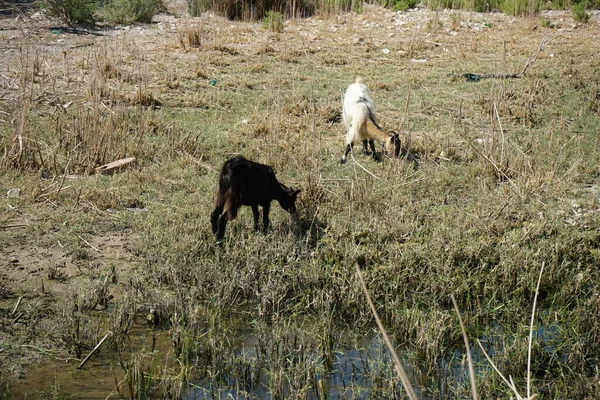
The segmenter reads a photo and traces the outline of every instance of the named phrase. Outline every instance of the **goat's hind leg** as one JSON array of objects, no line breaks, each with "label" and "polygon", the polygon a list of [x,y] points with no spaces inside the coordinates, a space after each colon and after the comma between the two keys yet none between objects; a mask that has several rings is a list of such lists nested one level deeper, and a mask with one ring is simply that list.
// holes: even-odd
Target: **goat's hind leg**
[{"label": "goat's hind leg", "polygon": [[258,205],[252,205],[251,208],[252,208],[254,224],[254,230],[257,231],[259,230],[259,212]]},{"label": "goat's hind leg", "polygon": [[345,152],[340,161],[341,164],[344,164],[346,161],[347,155],[351,152],[353,147],[353,143],[348,143],[350,144],[346,144]]},{"label": "goat's hind leg", "polygon": [[267,234],[267,232],[269,224],[269,217],[270,207],[270,203],[268,203],[263,205],[263,229],[265,234]]}]

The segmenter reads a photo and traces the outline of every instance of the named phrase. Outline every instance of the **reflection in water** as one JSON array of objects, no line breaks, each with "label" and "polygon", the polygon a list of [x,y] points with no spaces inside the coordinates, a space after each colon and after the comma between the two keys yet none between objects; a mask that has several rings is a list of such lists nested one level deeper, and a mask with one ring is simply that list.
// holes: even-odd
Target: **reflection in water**
[{"label": "reflection in water", "polygon": [[[260,352],[257,348],[257,337],[251,334],[244,337],[243,345],[237,356],[246,361],[250,368],[240,374],[239,369],[231,368],[232,373],[212,380],[205,379],[192,383],[184,398],[188,400],[221,399],[254,399],[293,398],[302,397],[314,399],[326,399],[351,398],[356,399],[383,398],[394,392],[401,398],[403,390],[395,377],[392,358],[379,336],[374,334],[360,341],[359,346],[352,348],[339,348],[334,351],[333,360],[328,367],[327,360],[315,349],[305,356],[312,358],[303,362],[313,367],[306,375],[311,380],[310,389],[302,393],[298,392],[293,382],[286,382],[280,393],[274,393],[270,379],[280,379],[280,377],[274,377],[272,371],[268,371],[268,367],[260,364]],[[427,399],[424,393],[417,391],[420,398]],[[412,379],[410,366],[405,363],[409,374]],[[391,390],[389,385],[396,385]],[[252,385],[246,385],[250,381]]]}]

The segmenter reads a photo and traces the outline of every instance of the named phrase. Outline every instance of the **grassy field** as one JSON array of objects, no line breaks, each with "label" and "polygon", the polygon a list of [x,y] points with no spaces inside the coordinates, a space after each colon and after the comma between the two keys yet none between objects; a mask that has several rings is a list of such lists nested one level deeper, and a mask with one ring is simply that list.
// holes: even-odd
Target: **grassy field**
[{"label": "grassy field", "polygon": [[[196,19],[161,15],[155,24],[106,31],[103,36],[72,35],[49,29],[51,20],[10,20],[0,33],[4,59],[0,66],[0,194],[0,362],[0,398],[59,398],[82,395],[75,382],[44,369],[40,384],[30,384],[38,364],[61,361],[60,369],[71,371],[109,331],[109,338],[85,369],[113,380],[97,396],[218,398],[227,392],[237,398],[406,398],[356,276],[355,263],[360,262],[369,292],[421,398],[470,398],[471,394],[460,327],[449,296],[455,295],[472,345],[478,391],[482,399],[513,396],[475,343],[479,339],[502,373],[513,378],[520,394],[526,395],[529,322],[540,269],[544,266],[534,323],[530,392],[544,399],[599,397],[600,319],[600,229],[600,44],[597,39],[599,16],[594,12],[588,24],[575,24],[569,12],[547,12],[537,17],[517,18],[496,14],[421,10],[398,14],[368,5],[362,15],[347,14],[288,21],[281,33],[265,30],[261,24],[229,21],[206,13]],[[235,153],[273,166],[281,182],[302,190],[295,220],[274,203],[268,235],[253,233],[251,209],[242,209],[239,218],[228,225],[224,247],[217,247],[209,225],[220,166]],[[388,159],[378,163],[356,151],[347,164],[340,165],[345,133],[340,121],[342,92],[359,74],[370,87],[383,128],[401,130],[406,149],[418,162]],[[95,167],[132,155],[137,162],[111,176],[94,174]],[[525,70],[524,77],[467,82],[461,74],[517,74]]]}]

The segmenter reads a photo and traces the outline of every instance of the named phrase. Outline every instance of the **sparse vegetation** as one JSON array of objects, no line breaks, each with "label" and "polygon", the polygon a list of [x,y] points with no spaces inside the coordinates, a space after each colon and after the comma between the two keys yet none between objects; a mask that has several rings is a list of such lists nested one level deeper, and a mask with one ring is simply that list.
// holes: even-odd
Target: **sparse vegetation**
[{"label": "sparse vegetation", "polygon": [[587,2],[583,1],[573,5],[572,8],[573,19],[577,22],[586,23],[589,21],[590,17],[586,10],[586,3]]},{"label": "sparse vegetation", "polygon": [[[293,21],[281,34],[211,15],[97,37],[58,35],[41,28],[34,37],[0,29],[0,35],[21,47],[0,66],[0,205],[0,269],[0,362],[10,367],[0,375],[0,395],[6,386],[17,398],[54,389],[49,395],[77,397],[71,382],[91,377],[75,367],[109,331],[111,336],[97,354],[92,376],[109,376],[109,388],[100,385],[98,397],[179,397],[187,393],[203,393],[205,397],[290,398],[363,397],[404,398],[390,355],[380,340],[354,268],[357,260],[377,311],[407,366],[413,383],[431,398],[469,398],[471,391],[464,366],[465,346],[450,296],[454,295],[472,345],[479,339],[499,369],[525,393],[529,321],[541,264],[546,265],[540,286],[532,349],[532,392],[545,399],[599,397],[597,361],[600,356],[600,250],[600,143],[599,139],[600,79],[597,17],[575,29],[553,29],[554,40],[537,53],[548,29],[532,29],[531,20],[476,14],[455,17],[454,11],[396,13],[369,5],[363,15],[345,14]],[[243,208],[226,233],[222,248],[216,246],[208,217],[214,205],[219,167],[235,153],[274,167],[280,180],[301,191],[296,222],[275,206],[267,236],[252,233],[252,212]],[[419,163],[388,159],[378,162],[357,153],[342,167],[338,159],[345,132],[340,121],[342,93],[360,73],[376,98],[380,123],[403,132],[402,142]],[[475,372],[480,398],[503,398],[511,395],[474,344]],[[27,363],[34,365],[56,362],[43,388],[33,388],[19,382]],[[539,56],[520,78],[465,80],[462,73],[519,73],[530,57]],[[95,174],[96,167],[129,156],[137,160],[112,176]],[[571,11],[544,16],[559,28]],[[437,37],[427,36],[428,20]]]}]

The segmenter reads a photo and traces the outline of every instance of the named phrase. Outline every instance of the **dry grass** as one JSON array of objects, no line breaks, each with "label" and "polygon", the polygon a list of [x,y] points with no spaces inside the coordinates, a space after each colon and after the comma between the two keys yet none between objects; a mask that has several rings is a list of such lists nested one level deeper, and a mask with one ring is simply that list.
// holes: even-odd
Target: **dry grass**
[{"label": "dry grass", "polygon": [[[221,390],[295,397],[336,395],[342,389],[332,381],[354,354],[362,375],[344,376],[345,395],[402,396],[389,354],[370,333],[372,318],[352,268],[357,258],[365,261],[364,277],[383,322],[410,366],[408,376],[431,398],[466,397],[471,394],[462,361],[464,342],[449,299],[454,292],[470,340],[480,340],[500,371],[515,378],[518,392],[525,393],[527,371],[532,371],[528,392],[551,398],[593,396],[596,392],[594,363],[600,355],[598,272],[598,81],[597,15],[586,26],[575,26],[567,15],[546,13],[554,28],[534,18],[514,19],[497,14],[413,12],[397,15],[369,5],[362,15],[335,15],[288,21],[282,32],[269,32],[256,24],[232,22],[207,14],[195,19],[163,17],[156,25],[108,32],[102,37],[55,35],[33,20],[0,34],[10,50],[0,70],[0,144],[2,148],[0,194],[19,187],[19,197],[4,197],[0,223],[0,250],[9,256],[1,265],[7,273],[0,277],[0,310],[13,310],[17,298],[23,295],[22,315],[16,323],[2,311],[0,323],[13,331],[0,357],[24,357],[20,345],[33,343],[63,352],[62,358],[86,354],[108,329],[114,333],[110,346],[100,352],[127,376],[119,386],[127,395],[146,393],[181,394],[183,381],[198,382],[213,395]],[[248,209],[230,226],[223,249],[215,247],[208,221],[220,166],[231,154],[239,154],[274,166],[283,181],[303,190],[295,223],[274,204],[271,232],[265,236],[252,233]],[[355,152],[355,163],[339,166],[344,133],[338,117],[343,90],[359,73],[371,88],[382,125],[405,132],[417,164],[386,159],[378,164]],[[169,338],[159,354],[132,350],[128,340],[150,314],[154,327]],[[481,399],[507,394],[478,351],[474,352],[476,380]],[[546,38],[552,39],[521,78],[465,82],[461,73],[519,73]],[[540,266],[547,265],[539,289],[537,325],[528,361],[528,318]],[[95,166],[133,155],[139,162],[113,177],[93,175]],[[242,336],[257,338],[252,352],[240,351]]]}]

